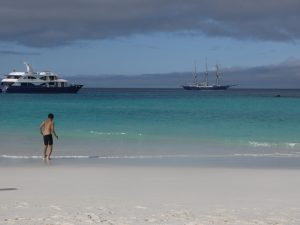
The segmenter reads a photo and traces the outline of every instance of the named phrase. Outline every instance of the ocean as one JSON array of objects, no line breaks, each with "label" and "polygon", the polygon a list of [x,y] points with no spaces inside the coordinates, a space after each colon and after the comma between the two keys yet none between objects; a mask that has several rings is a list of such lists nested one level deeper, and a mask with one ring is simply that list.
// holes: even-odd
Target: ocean
[{"label": "ocean", "polygon": [[300,90],[259,90],[233,89],[225,91],[187,91],[180,89],[90,89],[86,88],[75,94],[34,95],[30,94],[0,94],[0,163],[15,160],[31,159],[29,160],[41,159],[43,146],[42,137],[39,132],[39,125],[51,111],[55,116],[55,129],[60,139],[55,140],[53,158],[58,160],[65,159],[89,159],[104,162],[124,159],[129,160],[138,159],[147,161],[154,159],[163,164],[167,159],[192,165],[213,163],[218,164],[223,159],[227,159],[226,165],[235,165],[238,160],[240,164],[251,166],[259,164],[262,166],[268,163],[273,166],[300,166]]}]

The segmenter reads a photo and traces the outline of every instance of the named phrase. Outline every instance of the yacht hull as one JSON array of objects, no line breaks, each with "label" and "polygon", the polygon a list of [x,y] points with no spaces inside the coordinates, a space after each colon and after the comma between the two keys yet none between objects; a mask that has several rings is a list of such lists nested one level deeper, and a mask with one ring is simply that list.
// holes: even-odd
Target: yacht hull
[{"label": "yacht hull", "polygon": [[40,94],[48,94],[67,93],[76,93],[81,89],[83,85],[71,85],[73,86],[65,87],[50,87],[32,86],[27,86],[29,87],[23,86],[11,86],[4,89],[6,90],[2,90],[2,92],[9,93],[21,93]]},{"label": "yacht hull", "polygon": [[203,86],[187,85],[183,85],[182,87],[186,90],[226,90],[232,86],[228,85],[220,85],[216,86],[218,85],[214,86]]}]

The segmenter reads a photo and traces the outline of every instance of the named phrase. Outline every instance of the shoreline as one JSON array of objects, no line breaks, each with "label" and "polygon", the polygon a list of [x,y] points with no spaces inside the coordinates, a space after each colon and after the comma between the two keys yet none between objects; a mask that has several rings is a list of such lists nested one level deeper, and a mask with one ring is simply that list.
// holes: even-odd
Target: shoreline
[{"label": "shoreline", "polygon": [[105,156],[63,155],[57,155],[53,154],[52,160],[44,160],[41,155],[32,156],[28,155],[21,156],[13,155],[0,155],[0,168],[13,168],[32,167],[36,168],[47,165],[62,167],[100,167],[104,166],[145,167],[171,167],[180,169],[181,168],[204,168],[245,169],[270,170],[274,169],[291,170],[300,170],[300,157],[295,157],[292,155],[286,155],[253,154],[215,155],[141,155],[133,156],[135,155],[123,156]]}]

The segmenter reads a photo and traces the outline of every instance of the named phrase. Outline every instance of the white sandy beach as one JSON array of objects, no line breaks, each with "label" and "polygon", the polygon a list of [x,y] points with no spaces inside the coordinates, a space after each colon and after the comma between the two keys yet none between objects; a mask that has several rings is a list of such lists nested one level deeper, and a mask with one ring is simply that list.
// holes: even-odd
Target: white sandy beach
[{"label": "white sandy beach", "polygon": [[22,224],[26,225],[43,224],[60,224],[64,225],[79,224],[161,224],[180,225],[187,224],[191,225],[222,224],[238,225],[249,224],[272,224],[293,225],[300,224],[300,170],[258,169],[202,168],[180,167],[128,166],[81,165],[55,166],[42,166],[20,167],[7,166],[0,169],[0,224]]}]

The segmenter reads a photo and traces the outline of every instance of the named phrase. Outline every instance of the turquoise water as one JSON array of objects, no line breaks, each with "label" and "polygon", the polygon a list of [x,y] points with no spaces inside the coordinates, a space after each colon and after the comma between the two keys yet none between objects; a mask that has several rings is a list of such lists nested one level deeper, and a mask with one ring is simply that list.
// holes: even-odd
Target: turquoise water
[{"label": "turquoise water", "polygon": [[[41,136],[39,134],[39,125],[49,112],[54,113],[56,130],[59,136],[59,140],[55,142],[55,155],[102,156],[135,156],[186,155],[213,154],[217,155],[232,154],[251,154],[300,156],[300,90],[233,90],[214,92],[186,91],[179,89],[84,89],[75,95],[48,95],[4,94],[0,95],[0,112],[1,124],[0,129],[1,155],[27,156],[40,155],[42,144]],[[280,94],[280,98],[273,97]]]}]

